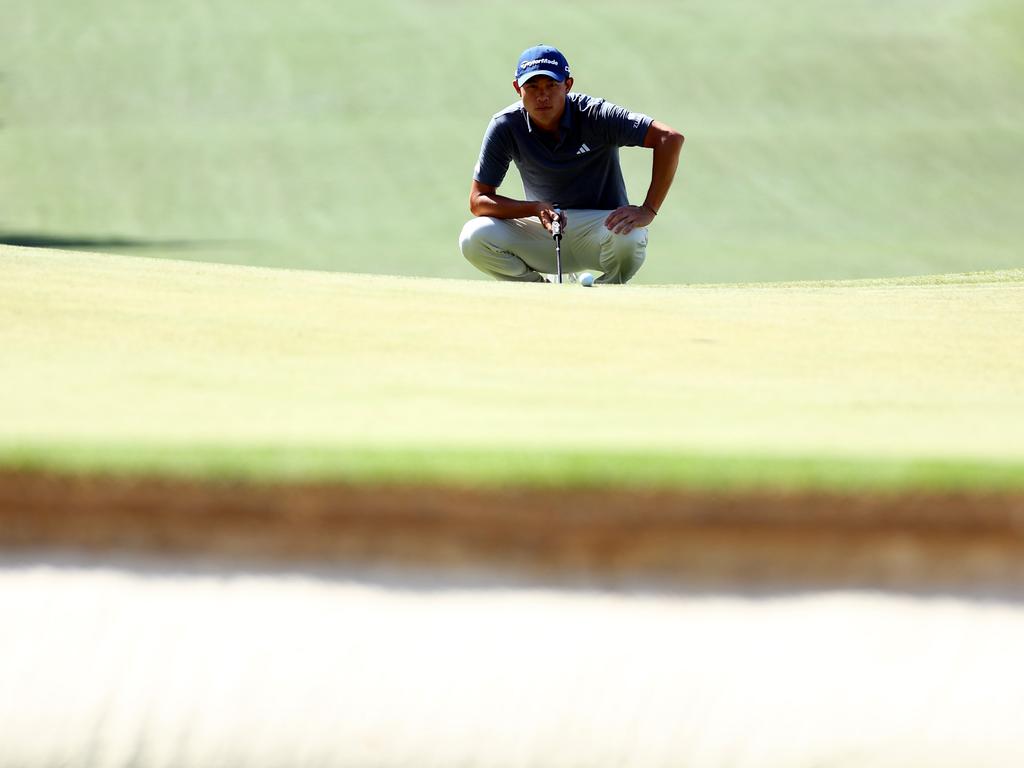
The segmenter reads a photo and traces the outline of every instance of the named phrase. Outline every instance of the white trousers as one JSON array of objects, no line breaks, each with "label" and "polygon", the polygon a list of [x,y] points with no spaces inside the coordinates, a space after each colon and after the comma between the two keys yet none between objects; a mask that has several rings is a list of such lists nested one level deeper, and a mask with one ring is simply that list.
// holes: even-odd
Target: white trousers
[{"label": "white trousers", "polygon": [[[544,279],[542,275],[556,273],[556,253],[552,236],[536,218],[522,219],[501,219],[477,216],[463,227],[460,239],[462,253],[468,261],[483,272],[500,280],[538,282]],[[638,228],[625,235],[614,234],[603,225],[611,210],[566,210],[567,224],[563,234],[561,250],[563,273],[587,270],[604,273],[595,282],[617,284],[625,283],[634,276],[644,262],[648,240],[648,228]]]}]

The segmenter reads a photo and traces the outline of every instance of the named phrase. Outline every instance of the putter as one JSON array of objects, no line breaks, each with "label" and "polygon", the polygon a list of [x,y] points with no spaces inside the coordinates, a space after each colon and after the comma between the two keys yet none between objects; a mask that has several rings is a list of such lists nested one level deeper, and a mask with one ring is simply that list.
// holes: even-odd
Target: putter
[{"label": "putter", "polygon": [[561,260],[561,252],[560,248],[562,236],[562,213],[556,204],[555,209],[555,216],[552,222],[551,232],[555,243],[556,258],[557,280],[559,284],[563,283]]}]

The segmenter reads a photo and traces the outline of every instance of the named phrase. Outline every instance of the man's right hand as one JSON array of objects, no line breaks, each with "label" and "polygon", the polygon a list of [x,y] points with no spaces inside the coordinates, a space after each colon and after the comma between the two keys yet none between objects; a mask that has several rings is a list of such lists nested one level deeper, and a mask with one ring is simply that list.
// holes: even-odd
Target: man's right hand
[{"label": "man's right hand", "polygon": [[[470,210],[474,216],[488,216],[501,219],[526,218],[537,217],[549,233],[556,215],[554,204],[540,201],[525,201],[508,198],[497,194],[497,188],[474,179],[471,184],[470,197]],[[561,214],[562,231],[566,228],[567,218],[563,210]]]},{"label": "man's right hand", "polygon": [[552,204],[543,202],[539,202],[538,205],[537,215],[544,228],[550,232],[552,231],[552,223],[559,217],[562,231],[565,231],[567,224],[567,217],[564,210],[557,212]]}]

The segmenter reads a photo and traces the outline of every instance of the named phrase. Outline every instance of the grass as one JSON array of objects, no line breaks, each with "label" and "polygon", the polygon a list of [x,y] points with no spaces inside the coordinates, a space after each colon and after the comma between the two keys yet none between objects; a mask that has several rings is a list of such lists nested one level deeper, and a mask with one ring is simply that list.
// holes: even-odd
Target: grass
[{"label": "grass", "polygon": [[[477,278],[457,252],[456,236],[465,218],[469,178],[488,116],[515,99],[509,83],[513,60],[524,47],[549,37],[568,52],[580,89],[650,113],[688,135],[678,181],[653,231],[650,259],[638,279],[646,283],[848,279],[1019,268],[1024,221],[1016,209],[1024,194],[1024,39],[1019,8],[1006,0],[902,0],[886,4],[824,0],[793,12],[785,3],[732,0],[698,6],[649,0],[571,4],[396,0],[374,2],[187,0],[160,7],[109,0],[7,2],[0,31],[0,168],[0,242],[38,242],[156,256],[355,272]],[[632,198],[641,198],[648,178],[649,153],[632,149],[623,154]]]},{"label": "grass", "polygon": [[1024,357],[1020,353],[1023,270],[905,280],[764,285],[632,286],[591,289],[294,271],[0,247],[0,349],[4,349],[4,375],[0,381],[0,462],[8,466],[299,479],[388,480],[585,485],[839,487],[1024,487]]},{"label": "grass", "polygon": [[345,482],[359,484],[439,484],[472,487],[595,488],[666,490],[737,491],[741,490],[883,492],[927,491],[992,492],[1024,490],[1024,461],[986,462],[982,461],[890,458],[882,460],[805,456],[777,457],[691,454],[647,451],[600,451],[533,449],[513,450],[441,447],[436,449],[380,448],[303,445],[38,443],[27,442],[0,446],[0,466],[10,470],[86,474],[180,478],[219,482],[253,481],[267,483]]}]

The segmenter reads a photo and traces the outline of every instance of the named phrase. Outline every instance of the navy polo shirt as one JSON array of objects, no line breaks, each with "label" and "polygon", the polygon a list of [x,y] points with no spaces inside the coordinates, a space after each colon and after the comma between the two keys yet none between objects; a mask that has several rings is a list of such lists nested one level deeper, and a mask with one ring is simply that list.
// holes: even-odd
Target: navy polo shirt
[{"label": "navy polo shirt", "polygon": [[521,102],[512,105],[493,117],[486,131],[474,177],[477,181],[498,188],[505,177],[510,161],[514,161],[522,179],[526,198],[556,203],[565,208],[610,210],[629,204],[619,161],[618,146],[641,146],[653,118],[584,94],[571,93],[566,96],[566,107],[561,120],[557,137],[532,126],[527,113]]}]

